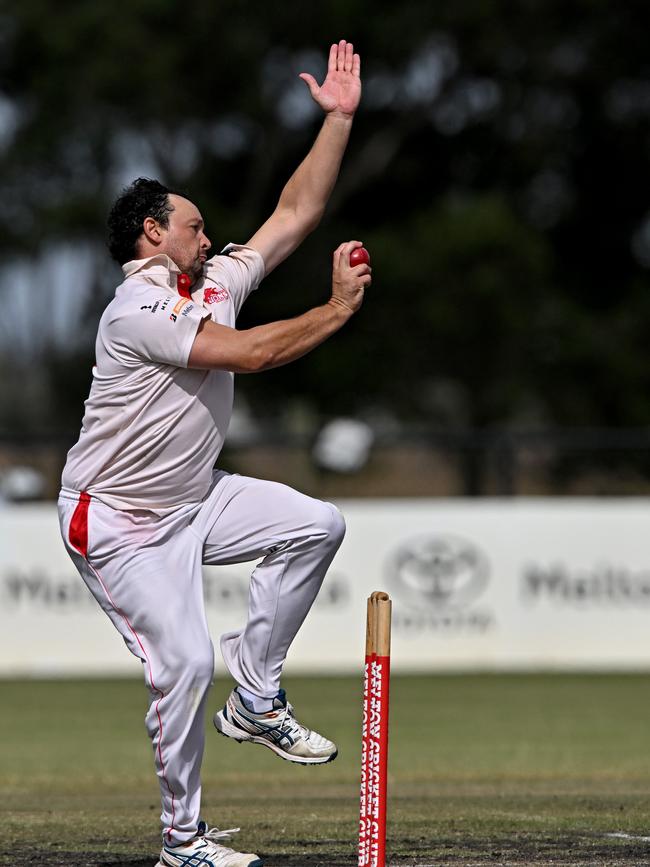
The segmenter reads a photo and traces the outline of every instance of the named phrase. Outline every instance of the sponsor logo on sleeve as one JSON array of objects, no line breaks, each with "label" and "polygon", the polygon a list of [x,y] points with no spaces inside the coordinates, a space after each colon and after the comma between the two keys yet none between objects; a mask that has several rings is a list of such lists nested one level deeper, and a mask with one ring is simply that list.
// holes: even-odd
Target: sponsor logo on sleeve
[{"label": "sponsor logo on sleeve", "polygon": [[[176,304],[173,309],[169,317],[171,321],[176,322],[179,314],[183,309],[182,315],[186,315],[192,308],[193,306],[187,298],[181,298]],[[188,310],[186,305],[190,305]],[[186,308],[185,310],[182,308]]]},{"label": "sponsor logo on sleeve", "polygon": [[230,296],[228,292],[224,287],[218,286],[209,286],[204,289],[204,295],[203,299],[205,304],[213,304],[228,300]]}]

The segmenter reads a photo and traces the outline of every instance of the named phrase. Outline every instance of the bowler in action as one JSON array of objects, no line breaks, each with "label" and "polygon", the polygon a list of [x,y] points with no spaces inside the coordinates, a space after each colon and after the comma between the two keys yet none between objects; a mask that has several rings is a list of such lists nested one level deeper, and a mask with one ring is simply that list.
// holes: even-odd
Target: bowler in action
[{"label": "bowler in action", "polygon": [[262,863],[256,855],[239,853],[222,844],[228,832],[210,829],[200,816],[204,707],[214,671],[214,653],[203,604],[202,565],[260,560],[251,575],[248,620],[241,629],[221,636],[221,653],[236,686],[213,721],[223,736],[264,745],[286,761],[320,765],[336,758],[336,744],[299,723],[280,683],[286,653],[312,605],[345,532],[343,518],[334,506],[303,495],[286,486],[214,470],[231,419],[234,373],[256,373],[295,361],[338,331],[360,307],[371,277],[369,264],[350,265],[349,257],[361,242],[345,242],[334,251],[331,294],[326,302],[292,319],[243,330],[236,329],[236,317],[247,296],[317,227],[335,183],[361,94],[360,61],[351,44],[343,40],[331,47],[327,75],[322,85],[305,72],[301,76],[326,117],[311,150],[284,187],[274,212],[245,245],[231,244],[215,256],[198,206],[154,180],[138,178],[116,200],[109,217],[109,247],[125,276],[100,320],[96,344],[96,363],[79,439],[67,455],[59,503],[60,525],[66,548],[87,586],[142,665],[150,701],[145,723],[152,742],[162,801],[163,842],[159,866],[256,867]]}]

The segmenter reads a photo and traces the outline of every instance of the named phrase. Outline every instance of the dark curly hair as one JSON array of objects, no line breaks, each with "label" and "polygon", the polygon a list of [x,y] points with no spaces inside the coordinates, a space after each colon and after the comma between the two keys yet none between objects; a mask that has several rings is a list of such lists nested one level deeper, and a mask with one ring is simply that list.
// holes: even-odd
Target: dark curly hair
[{"label": "dark curly hair", "polygon": [[152,217],[166,228],[169,223],[169,215],[174,209],[168,198],[170,193],[175,194],[174,190],[169,189],[155,179],[139,178],[124,189],[113,205],[107,220],[108,232],[108,248],[113,258],[121,265],[137,257],[137,242],[143,232],[143,223],[146,217]]}]

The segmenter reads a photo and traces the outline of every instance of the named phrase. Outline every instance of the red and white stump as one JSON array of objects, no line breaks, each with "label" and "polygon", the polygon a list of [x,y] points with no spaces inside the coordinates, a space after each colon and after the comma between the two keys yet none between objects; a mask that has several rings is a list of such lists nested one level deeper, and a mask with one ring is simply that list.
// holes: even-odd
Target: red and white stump
[{"label": "red and white stump", "polygon": [[368,600],[367,609],[366,644],[363,703],[362,753],[358,863],[359,867],[385,867],[387,795],[387,766],[388,742],[390,665],[391,611],[392,604],[388,594],[376,590]]}]

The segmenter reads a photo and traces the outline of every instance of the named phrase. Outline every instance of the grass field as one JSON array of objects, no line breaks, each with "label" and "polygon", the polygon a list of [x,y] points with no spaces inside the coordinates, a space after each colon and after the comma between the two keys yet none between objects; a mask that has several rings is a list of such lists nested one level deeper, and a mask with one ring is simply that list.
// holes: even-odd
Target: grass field
[{"label": "grass field", "polygon": [[[650,864],[650,842],[606,835],[650,836],[650,677],[641,675],[462,675],[392,678],[388,850],[391,865]],[[10,865],[123,865],[154,867],[158,849],[158,790],[143,722],[147,692],[138,681],[0,681],[0,786],[2,817],[0,863]],[[260,747],[239,745],[217,735],[209,722],[204,772],[204,816],[214,825],[243,828],[233,845],[265,856],[268,867],[355,865],[360,754],[360,678],[296,679],[285,683],[300,718],[339,742],[340,756],[333,764],[317,768],[292,766]],[[218,680],[211,695],[210,712],[220,706],[229,686]]]}]

